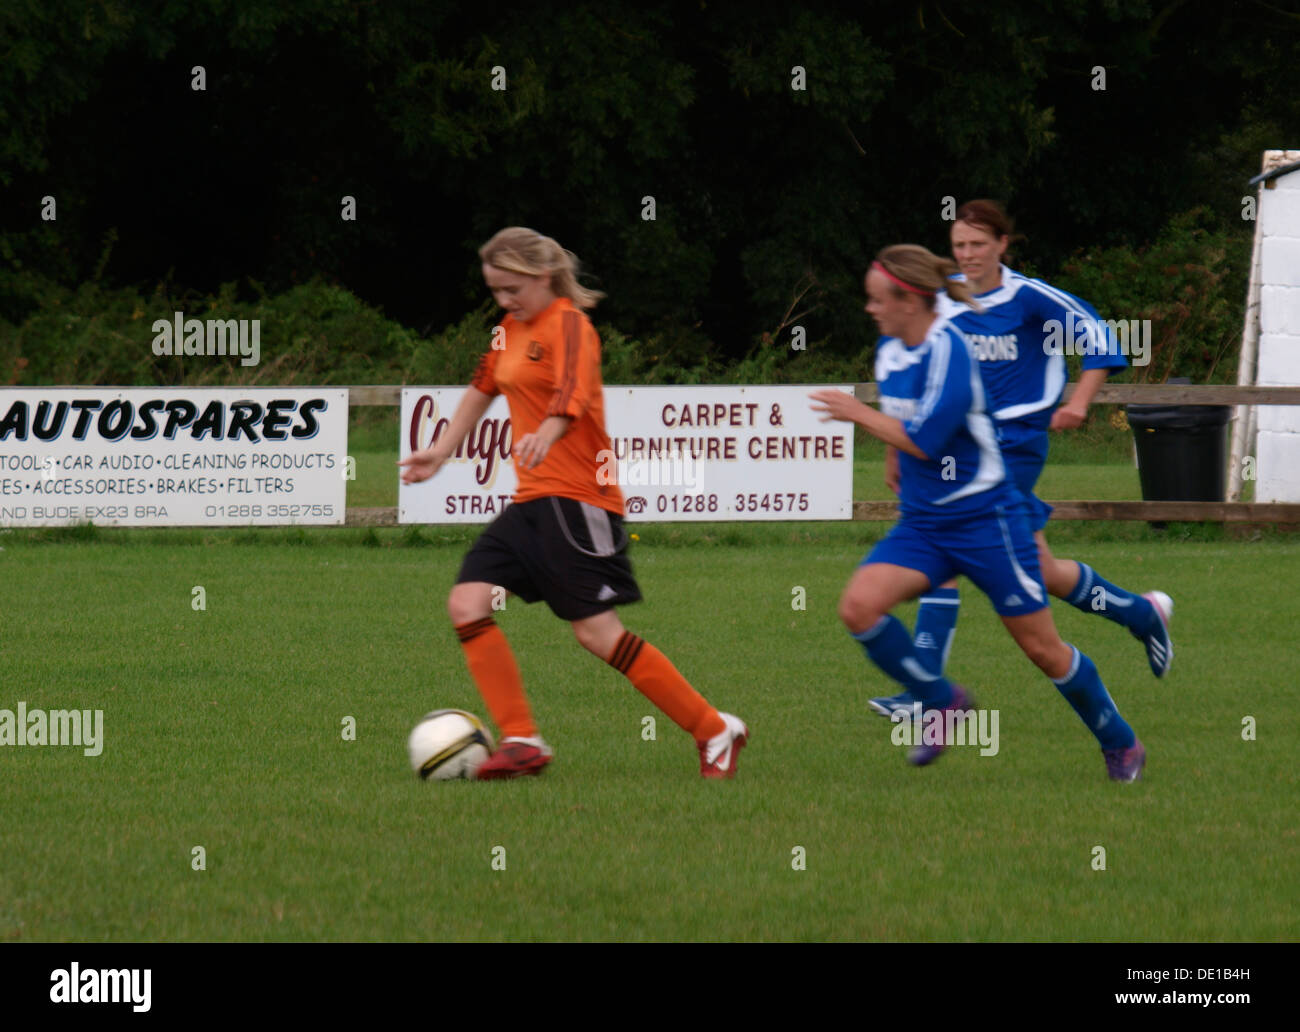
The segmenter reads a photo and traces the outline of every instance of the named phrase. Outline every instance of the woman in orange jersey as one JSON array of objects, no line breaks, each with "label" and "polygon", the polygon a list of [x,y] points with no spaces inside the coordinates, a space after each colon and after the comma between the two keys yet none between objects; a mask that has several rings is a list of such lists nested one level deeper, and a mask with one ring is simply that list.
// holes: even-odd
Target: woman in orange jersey
[{"label": "woman in orange jersey", "polygon": [[473,677],[502,735],[501,747],[479,768],[479,780],[538,774],[553,756],[534,724],[511,647],[493,618],[492,591],[497,584],[529,603],[544,599],[556,615],[570,623],[580,644],[615,668],[697,742],[704,777],[730,777],[750,732],[738,717],[717,711],[700,696],[657,648],[626,630],[613,607],[642,598],[626,554],[628,539],[623,524],[624,503],[611,462],[612,446],[605,429],[598,335],[585,313],[604,295],[577,284],[577,258],[552,239],[524,227],[502,229],[479,250],[484,278],[496,302],[506,313],[499,326],[505,333],[484,355],[448,428],[430,448],[416,452],[401,462],[405,484],[430,479],[456,450],[497,394],[504,394],[509,405],[518,488],[510,506],[485,530],[465,558],[447,605]]}]

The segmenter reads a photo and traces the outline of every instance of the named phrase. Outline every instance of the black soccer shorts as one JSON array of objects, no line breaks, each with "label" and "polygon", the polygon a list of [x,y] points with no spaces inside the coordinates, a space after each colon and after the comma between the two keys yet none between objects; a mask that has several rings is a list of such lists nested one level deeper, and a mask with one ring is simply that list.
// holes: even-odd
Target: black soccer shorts
[{"label": "black soccer shorts", "polygon": [[598,507],[568,498],[548,497],[509,505],[485,530],[463,560],[456,583],[483,582],[503,587],[529,604],[543,599],[557,616],[568,622],[600,614],[616,606],[642,600],[627,554],[628,537],[622,517]]}]

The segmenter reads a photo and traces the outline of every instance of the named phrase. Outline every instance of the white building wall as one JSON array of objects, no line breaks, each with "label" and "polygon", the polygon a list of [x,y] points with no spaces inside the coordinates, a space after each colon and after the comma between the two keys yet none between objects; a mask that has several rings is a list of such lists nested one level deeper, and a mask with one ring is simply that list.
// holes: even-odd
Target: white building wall
[{"label": "white building wall", "polygon": [[[1274,189],[1261,188],[1258,215],[1262,237],[1259,279],[1261,287],[1258,364],[1256,382],[1259,386],[1300,386],[1300,169],[1275,179]],[[1300,406],[1257,406],[1258,434],[1256,444],[1257,467],[1256,502],[1300,502]],[[1300,151],[1267,151],[1265,165],[1266,169],[1300,161]]]}]

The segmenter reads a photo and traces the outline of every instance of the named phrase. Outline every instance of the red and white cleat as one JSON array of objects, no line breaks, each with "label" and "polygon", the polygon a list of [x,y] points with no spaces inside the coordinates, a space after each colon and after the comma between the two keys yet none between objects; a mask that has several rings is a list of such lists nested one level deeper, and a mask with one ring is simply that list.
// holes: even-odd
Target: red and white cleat
[{"label": "red and white cleat", "polygon": [[480,766],[476,774],[476,780],[504,779],[538,774],[552,759],[552,751],[540,737],[532,738],[510,737],[502,740],[500,748]]},{"label": "red and white cleat", "polygon": [[734,715],[719,712],[726,726],[722,732],[698,746],[701,760],[701,775],[706,778],[729,778],[734,776],[739,750],[747,744],[750,732],[744,722]]}]

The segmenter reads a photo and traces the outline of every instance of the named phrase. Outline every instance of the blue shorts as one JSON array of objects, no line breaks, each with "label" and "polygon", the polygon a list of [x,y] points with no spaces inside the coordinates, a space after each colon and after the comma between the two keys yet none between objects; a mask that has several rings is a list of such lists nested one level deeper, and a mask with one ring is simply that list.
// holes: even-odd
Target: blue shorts
[{"label": "blue shorts", "polygon": [[902,520],[864,558],[861,565],[887,563],[913,569],[928,577],[931,590],[960,574],[966,576],[988,596],[999,616],[1024,616],[1046,608],[1049,599],[1041,577],[1036,545],[1024,513],[1017,509],[999,506],[992,512],[941,525],[915,520]]},{"label": "blue shorts", "polygon": [[1032,533],[1041,530],[1050,519],[1052,507],[1039,499],[1033,492],[1046,461],[1048,440],[1044,434],[1041,440],[1041,445],[1021,446],[1014,449],[1002,450],[1002,454],[1008,477],[1016,486],[1023,497],[1023,511]]}]

